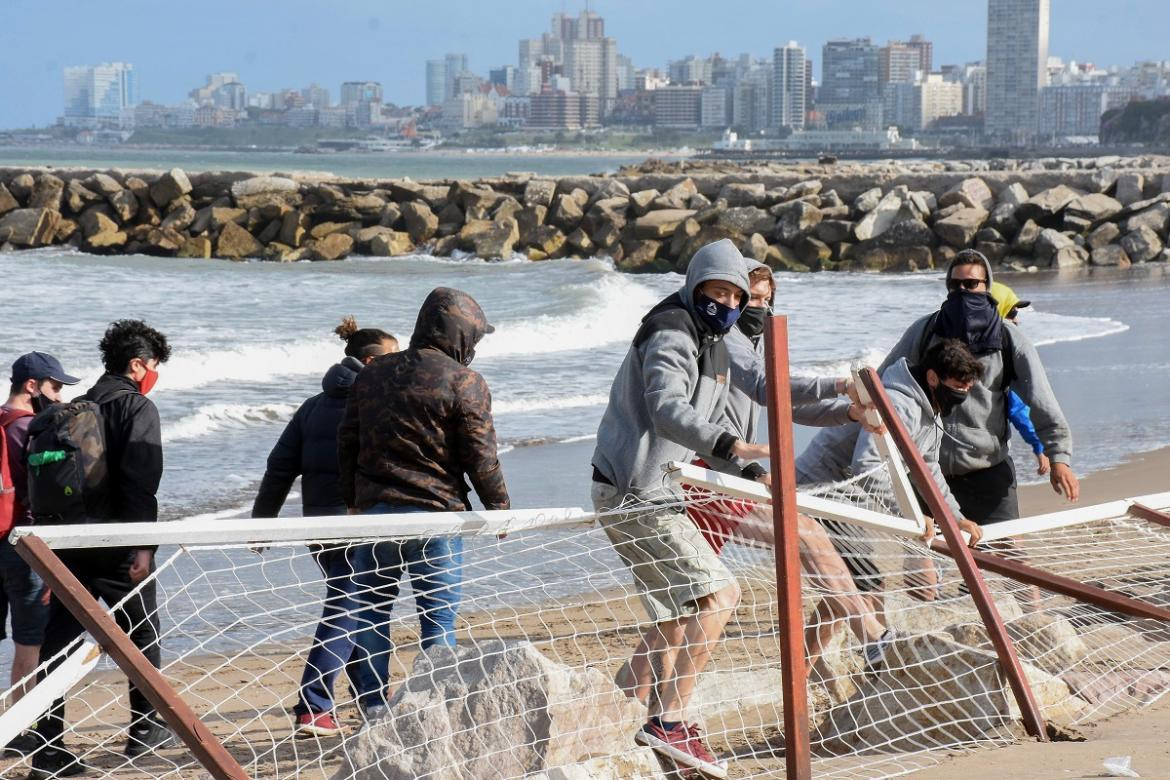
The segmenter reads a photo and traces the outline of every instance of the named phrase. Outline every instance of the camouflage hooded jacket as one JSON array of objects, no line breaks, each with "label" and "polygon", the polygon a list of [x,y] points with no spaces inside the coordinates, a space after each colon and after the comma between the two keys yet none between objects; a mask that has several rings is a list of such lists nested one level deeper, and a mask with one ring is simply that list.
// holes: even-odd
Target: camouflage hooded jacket
[{"label": "camouflage hooded jacket", "polygon": [[490,393],[482,376],[469,368],[476,344],[491,329],[481,308],[469,294],[448,288],[435,288],[420,308],[409,349],[376,359],[360,373],[352,386],[338,437],[342,496],[347,506],[365,509],[379,502],[407,505],[439,511],[463,511],[469,509],[467,477],[487,509],[505,509],[511,506],[498,457]]}]

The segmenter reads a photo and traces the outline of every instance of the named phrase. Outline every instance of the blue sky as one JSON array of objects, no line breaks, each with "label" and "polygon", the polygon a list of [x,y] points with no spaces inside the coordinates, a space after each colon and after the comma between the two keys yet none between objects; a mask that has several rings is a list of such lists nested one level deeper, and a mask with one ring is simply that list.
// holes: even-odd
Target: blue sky
[{"label": "blue sky", "polygon": [[[62,67],[122,59],[136,65],[142,99],[177,103],[211,71],[237,70],[250,90],[265,91],[320,82],[336,97],[343,80],[369,79],[383,82],[387,100],[410,105],[424,99],[424,61],[451,51],[468,53],[473,70],[484,73],[492,65],[515,63],[517,38],[539,36],[555,11],[579,12],[583,0],[196,0],[187,4],[158,0],[0,0],[0,127],[50,124],[62,112]],[[819,68],[819,48],[828,38],[870,35],[879,42],[920,32],[935,42],[935,65],[981,59],[985,48],[986,3],[966,0],[592,0],[591,7],[606,18],[607,32],[639,67],[659,66],[688,54],[766,54],[791,38],[806,46]],[[1051,54],[1104,64],[1128,64],[1140,59],[1170,59],[1170,0],[1052,0]]]}]

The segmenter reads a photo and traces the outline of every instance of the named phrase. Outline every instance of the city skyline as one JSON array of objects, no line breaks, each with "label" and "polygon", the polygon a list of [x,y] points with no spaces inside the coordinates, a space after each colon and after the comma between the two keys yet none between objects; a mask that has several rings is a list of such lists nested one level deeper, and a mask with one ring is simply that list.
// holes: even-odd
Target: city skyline
[{"label": "city skyline", "polygon": [[[514,13],[489,15],[472,3],[446,3],[459,13],[435,14],[435,7],[396,9],[392,17],[376,2],[354,2],[313,24],[315,48],[281,43],[284,28],[312,7],[300,0],[288,0],[276,18],[264,15],[265,36],[249,35],[247,20],[254,16],[258,30],[263,10],[274,3],[251,3],[235,28],[215,31],[222,54],[204,59],[176,57],[174,45],[211,33],[197,20],[165,35],[153,36],[145,29],[131,47],[123,30],[106,38],[92,33],[110,18],[81,3],[70,12],[73,24],[53,52],[68,51],[68,60],[34,45],[34,28],[48,21],[48,7],[8,9],[9,23],[0,34],[0,70],[12,77],[0,81],[0,127],[52,124],[61,114],[63,69],[68,66],[124,60],[134,62],[140,99],[176,104],[211,71],[234,70],[254,89],[271,90],[318,82],[335,91],[341,82],[364,79],[383,83],[387,102],[418,105],[425,101],[425,62],[452,51],[467,52],[470,69],[480,72],[516,61],[516,40],[543,29],[552,13],[578,14],[585,4],[542,0],[509,0]],[[769,3],[741,0],[723,4],[731,18],[739,11],[777,24],[736,25],[726,19],[712,23],[692,0],[670,4],[680,18],[675,35],[660,36],[660,10],[646,3],[633,8],[613,0],[593,0],[589,8],[606,18],[606,36],[612,36],[637,67],[660,67],[690,54],[736,56],[743,51],[764,58],[791,39],[804,46],[819,78],[822,44],[829,39],[868,36],[880,45],[920,32],[934,44],[934,67],[985,59],[986,3],[969,4],[940,15],[932,4],[915,0],[875,5],[847,0],[794,0],[788,20]],[[1170,20],[1170,5],[1152,0],[1128,0],[1105,9],[1086,0],[1057,0],[1052,11],[1051,55],[1105,65],[1126,65],[1142,59],[1170,59],[1151,32]],[[322,41],[346,53],[334,63],[319,55]],[[288,29],[289,41],[304,35],[303,28]],[[1118,19],[1135,19],[1134,29],[1117,24]],[[136,24],[147,27],[155,17],[145,16]],[[686,25],[687,18],[703,19],[702,24]],[[131,0],[122,9],[146,4]],[[192,45],[192,51],[206,51],[206,47]]]}]

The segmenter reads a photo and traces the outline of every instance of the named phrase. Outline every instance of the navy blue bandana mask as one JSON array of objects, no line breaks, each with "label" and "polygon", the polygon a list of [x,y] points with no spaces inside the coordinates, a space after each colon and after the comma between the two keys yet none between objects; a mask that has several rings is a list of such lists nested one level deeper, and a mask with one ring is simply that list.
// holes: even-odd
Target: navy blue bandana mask
[{"label": "navy blue bandana mask", "polygon": [[698,294],[695,307],[701,320],[716,334],[724,335],[733,327],[739,318],[741,311],[738,307],[728,307],[702,294]]},{"label": "navy blue bandana mask", "polygon": [[956,338],[967,344],[973,354],[978,357],[1001,349],[1003,324],[992,299],[987,294],[958,290],[950,293],[941,307],[935,326],[935,333],[944,338]]}]

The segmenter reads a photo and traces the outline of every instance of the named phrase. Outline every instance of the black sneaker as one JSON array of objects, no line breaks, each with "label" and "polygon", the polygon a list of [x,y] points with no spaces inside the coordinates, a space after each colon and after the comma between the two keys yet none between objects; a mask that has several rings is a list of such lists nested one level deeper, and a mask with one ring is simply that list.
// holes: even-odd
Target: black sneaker
[{"label": "black sneaker", "polygon": [[126,757],[134,758],[153,751],[178,744],[178,738],[169,727],[152,719],[146,718],[130,727],[125,752]]},{"label": "black sneaker", "polygon": [[24,757],[33,755],[38,748],[42,747],[46,743],[33,731],[26,731],[11,740],[8,744],[4,746],[3,753],[3,757]]},{"label": "black sneaker", "polygon": [[53,778],[73,777],[86,774],[93,768],[83,763],[80,759],[65,749],[59,748],[44,747],[32,755],[32,769],[28,775],[28,780],[49,780]]}]

